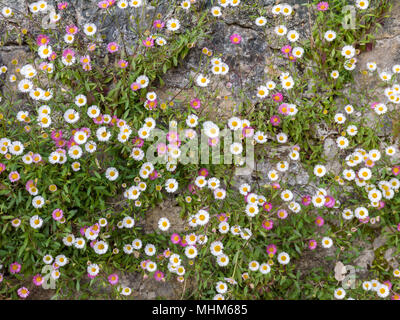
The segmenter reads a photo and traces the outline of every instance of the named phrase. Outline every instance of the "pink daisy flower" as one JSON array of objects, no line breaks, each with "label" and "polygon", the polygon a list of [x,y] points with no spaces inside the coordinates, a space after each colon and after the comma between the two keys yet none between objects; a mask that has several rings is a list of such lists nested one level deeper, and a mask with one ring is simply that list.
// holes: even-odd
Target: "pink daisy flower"
[{"label": "pink daisy flower", "polygon": [[43,284],[44,280],[42,276],[40,274],[36,274],[33,278],[33,283],[37,286],[41,286]]},{"label": "pink daisy flower", "polygon": [[92,51],[91,52],[95,50],[96,48],[96,44],[92,43],[88,45],[88,51]]},{"label": "pink daisy flower", "polygon": [[286,55],[286,56],[290,54],[292,50],[292,47],[289,45],[285,45],[285,46],[281,48],[281,52]]},{"label": "pink daisy flower", "polygon": [[361,223],[365,224],[369,222],[370,218],[371,217],[367,217],[363,219],[359,219],[360,223]]},{"label": "pink daisy flower", "polygon": [[219,137],[215,137],[217,138],[209,138],[208,140],[208,144],[209,146],[214,147],[218,145],[219,141]]},{"label": "pink daisy flower", "polygon": [[81,130],[85,132],[87,134],[88,138],[91,136],[91,132],[90,128],[84,127],[79,130]]},{"label": "pink daisy flower", "polygon": [[268,255],[273,255],[271,256],[275,255],[276,251],[277,253],[277,248],[275,244],[269,244],[266,249],[266,251]]},{"label": "pink daisy flower", "polygon": [[240,44],[240,43],[242,39],[242,37],[238,34],[233,34],[230,36],[230,40],[232,44]]},{"label": "pink daisy flower", "polygon": [[114,273],[115,274],[111,274],[108,276],[108,280],[111,285],[116,285],[118,283],[119,279],[118,275]]},{"label": "pink daisy flower", "polygon": [[182,238],[178,235],[180,234],[175,233],[171,235],[171,241],[173,244],[177,244],[180,243],[181,239]]},{"label": "pink daisy flower", "polygon": [[109,6],[110,5],[108,1],[106,0],[102,0],[104,1],[100,1],[98,4],[98,7],[101,9],[107,9]]},{"label": "pink daisy flower", "polygon": [[63,10],[67,8],[68,7],[68,3],[66,2],[62,2],[57,5],[57,6],[59,10]]},{"label": "pink daisy flower", "polygon": [[157,151],[159,155],[163,155],[166,154],[167,150],[167,145],[163,143],[159,143],[157,146]]},{"label": "pink daisy flower", "polygon": [[186,247],[188,244],[186,240],[185,239],[181,239],[181,242],[180,240],[179,244],[181,247]]},{"label": "pink daisy flower", "polygon": [[303,202],[301,203],[305,206],[307,206],[311,204],[311,196],[307,195],[303,197],[301,202]]},{"label": "pink daisy flower", "polygon": [[179,136],[177,132],[175,131],[171,131],[167,133],[166,138],[168,141],[168,142],[172,143],[178,140],[179,138]]},{"label": "pink daisy flower", "polygon": [[162,256],[166,258],[169,258],[171,254],[171,252],[169,248],[165,250],[164,251]]},{"label": "pink daisy flower", "polygon": [[247,126],[242,129],[242,133],[244,137],[252,137],[254,134],[254,128]]},{"label": "pink daisy flower", "polygon": [[140,266],[141,264],[141,267],[144,271],[146,268],[147,263],[151,260],[143,260],[145,261],[141,261]]},{"label": "pink daisy flower", "polygon": [[75,142],[73,137],[71,137],[69,141],[68,140],[67,145],[68,149],[69,149],[73,146],[77,145],[77,143]]},{"label": "pink daisy flower", "polygon": [[366,159],[364,163],[365,163],[365,166],[370,168],[374,167],[375,164],[374,161],[373,161],[370,159]]},{"label": "pink daisy flower", "polygon": [[9,180],[12,182],[15,182],[19,180],[20,179],[20,175],[17,171],[14,171],[10,172],[9,176]]},{"label": "pink daisy flower", "polygon": [[39,64],[39,69],[43,71],[44,71],[48,68],[48,64],[47,62],[43,62]]},{"label": "pink daisy flower", "polygon": [[209,171],[205,168],[201,168],[203,169],[200,169],[198,174],[202,176],[207,177],[209,175]]},{"label": "pink daisy flower", "polygon": [[63,134],[62,130],[53,130],[51,134],[51,138],[55,141],[57,141],[61,139],[62,139],[63,135]]},{"label": "pink daisy flower", "polygon": [[26,190],[29,191],[31,187],[31,186],[35,186],[34,181],[32,180],[28,180],[25,186]]},{"label": "pink daisy flower", "polygon": [[84,236],[87,228],[87,226],[83,227],[81,227],[80,229],[80,233],[83,237]]},{"label": "pink daisy flower", "polygon": [[335,204],[336,201],[335,200],[332,196],[326,196],[325,199],[325,207],[330,208],[332,208]]},{"label": "pink daisy flower", "polygon": [[98,234],[100,232],[101,228],[99,224],[100,223],[98,223],[94,224],[94,225],[90,227],[90,229],[93,233]]},{"label": "pink daisy flower", "polygon": [[370,105],[371,109],[375,109],[376,105],[380,104],[378,103],[380,102],[372,102]]},{"label": "pink daisy flower", "polygon": [[144,141],[143,139],[139,137],[135,137],[132,141],[134,147],[136,147],[140,148],[144,145]]},{"label": "pink daisy flower", "polygon": [[278,109],[278,112],[283,115],[288,115],[289,113],[289,109],[287,104],[285,103],[284,103],[280,105]]},{"label": "pink daisy flower", "polygon": [[0,164],[0,172],[1,174],[4,170],[5,172],[6,167],[5,164],[1,163]]},{"label": "pink daisy flower", "polygon": [[63,210],[59,209],[55,209],[54,211],[53,209],[52,216],[55,221],[58,221],[62,219],[63,217]]},{"label": "pink daisy flower", "polygon": [[40,154],[34,154],[32,157],[34,163],[38,163],[42,161],[42,158]]},{"label": "pink daisy flower", "polygon": [[274,224],[272,220],[265,220],[262,225],[263,228],[267,230],[271,230],[272,229]]},{"label": "pink daisy flower", "polygon": [[82,64],[82,69],[85,71],[91,71],[92,69],[92,65],[89,63],[86,63]]},{"label": "pink daisy flower", "polygon": [[62,139],[59,140],[54,142],[57,147],[60,148],[64,147],[66,144],[67,143],[66,140]]},{"label": "pink daisy flower", "polygon": [[168,147],[170,147],[175,148],[173,147],[179,148],[181,144],[182,141],[179,139],[179,135],[178,138],[174,141],[169,144]]},{"label": "pink daisy flower", "polygon": [[57,141],[56,140],[55,145],[59,148],[56,151],[63,154],[64,156],[66,155],[66,151],[63,149],[61,148],[64,147],[66,145],[67,141],[62,139]]},{"label": "pink daisy flower", "polygon": [[141,87],[141,85],[139,83],[135,82],[133,82],[130,87],[132,91],[136,91],[140,89]]},{"label": "pink daisy flower", "polygon": [[387,286],[389,289],[390,291],[392,287],[392,283],[388,280],[384,281],[383,284]]},{"label": "pink daisy flower", "polygon": [[267,202],[266,201],[263,205],[263,209],[268,212],[270,212],[272,209],[272,204]]},{"label": "pink daisy flower", "polygon": [[150,110],[155,109],[157,106],[157,100],[152,100],[154,101],[147,100],[145,103],[146,108]]},{"label": "pink daisy flower", "polygon": [[270,123],[274,126],[278,126],[280,124],[281,120],[279,116],[275,115],[270,118]]},{"label": "pink daisy flower", "polygon": [[61,148],[59,148],[56,150],[59,154],[60,153],[64,155],[66,155],[66,150]]},{"label": "pink daisy flower", "polygon": [[279,210],[278,210],[277,214],[278,218],[282,219],[286,219],[288,215],[288,213],[285,209],[281,209]]},{"label": "pink daisy flower", "polygon": [[47,35],[41,34],[37,37],[36,42],[38,46],[41,46],[46,45],[50,42],[50,38]]},{"label": "pink daisy flower", "polygon": [[99,115],[99,116],[93,119],[93,122],[96,124],[102,124],[104,123],[104,119],[103,115]]},{"label": "pink daisy flower", "polygon": [[283,95],[280,93],[278,92],[272,95],[272,99],[276,102],[281,102],[283,99]]},{"label": "pink daisy flower", "polygon": [[201,102],[198,98],[194,98],[196,99],[191,100],[190,104],[193,109],[199,109],[201,106]]},{"label": "pink daisy flower", "polygon": [[164,278],[164,273],[158,270],[157,270],[154,275],[155,280],[160,281],[162,281]]},{"label": "pink daisy flower", "polygon": [[310,239],[308,243],[308,247],[310,250],[314,250],[317,246],[317,241],[313,239],[312,239],[311,240]]},{"label": "pink daisy flower", "polygon": [[57,53],[56,52],[52,52],[52,53],[48,58],[49,61],[54,61],[57,57]]},{"label": "pink daisy flower", "polygon": [[15,262],[11,264],[9,268],[10,273],[13,274],[19,273],[21,269],[21,264],[20,264],[16,262]]},{"label": "pink daisy flower", "polygon": [[118,51],[119,50],[119,46],[116,42],[112,42],[108,44],[107,47],[108,52],[113,53]]},{"label": "pink daisy flower", "polygon": [[75,55],[75,51],[71,49],[65,49],[62,54],[63,57],[67,60],[72,60],[72,59]]},{"label": "pink daisy flower", "polygon": [[113,126],[118,123],[120,119],[115,115],[114,114],[110,123],[111,126]]},{"label": "pink daisy flower", "polygon": [[119,67],[123,69],[127,67],[129,65],[128,61],[124,60],[123,61],[122,59],[118,61],[118,63]]},{"label": "pink daisy flower", "polygon": [[78,27],[74,25],[70,25],[65,27],[67,28],[65,29],[67,34],[75,35],[78,31]]},{"label": "pink daisy flower", "polygon": [[222,214],[218,214],[217,217],[218,221],[223,222],[224,222],[228,221],[228,217],[227,217],[226,213],[220,213]]},{"label": "pink daisy flower", "polygon": [[20,297],[24,299],[27,297],[28,297],[29,293],[30,293],[28,289],[26,287],[22,287],[20,288],[19,288],[17,292]]},{"label": "pink daisy flower", "polygon": [[152,181],[153,181],[158,178],[159,175],[158,174],[157,170],[153,170],[153,172],[149,175],[149,179]]},{"label": "pink daisy flower", "polygon": [[143,45],[146,47],[153,47],[154,45],[154,39],[150,37],[148,37],[142,41]]},{"label": "pink daisy flower", "polygon": [[322,226],[324,225],[324,219],[322,217],[318,216],[315,221],[316,225],[321,227]]},{"label": "pink daisy flower", "polygon": [[392,172],[396,177],[399,173],[400,175],[400,166],[395,166],[392,168]]},{"label": "pink daisy flower", "polygon": [[324,11],[328,10],[329,6],[328,2],[321,2],[317,4],[317,10],[320,11]]},{"label": "pink daisy flower", "polygon": [[89,55],[85,55],[80,58],[80,62],[83,64],[90,63],[91,61],[91,59]]},{"label": "pink daisy flower", "polygon": [[153,23],[153,27],[158,29],[162,29],[165,25],[165,23],[160,20],[155,20]]}]

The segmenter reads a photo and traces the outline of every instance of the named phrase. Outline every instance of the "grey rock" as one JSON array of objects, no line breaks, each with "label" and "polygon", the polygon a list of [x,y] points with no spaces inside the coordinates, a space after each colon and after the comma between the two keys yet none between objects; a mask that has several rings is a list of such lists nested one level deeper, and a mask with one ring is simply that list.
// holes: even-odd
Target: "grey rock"
[{"label": "grey rock", "polygon": [[374,261],[375,257],[374,250],[370,249],[364,249],[359,257],[354,260],[354,264],[362,270],[368,270],[369,267],[372,266],[372,262]]},{"label": "grey rock", "polygon": [[338,175],[340,175],[341,168],[340,157],[338,156],[339,152],[339,148],[337,146],[336,142],[332,138],[328,138],[324,140],[324,149],[323,154],[327,162],[326,164],[327,170],[334,173]]},{"label": "grey rock", "polygon": [[395,259],[397,259],[399,255],[397,253],[396,255],[397,249],[397,248],[392,247],[390,248],[389,248],[385,251],[384,256],[385,260],[387,261],[391,268],[395,269],[399,266],[399,262]]}]

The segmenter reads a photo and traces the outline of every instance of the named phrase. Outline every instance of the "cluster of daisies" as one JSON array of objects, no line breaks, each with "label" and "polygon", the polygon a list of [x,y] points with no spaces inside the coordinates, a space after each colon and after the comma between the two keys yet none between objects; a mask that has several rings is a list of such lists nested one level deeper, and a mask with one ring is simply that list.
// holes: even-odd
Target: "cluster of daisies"
[{"label": "cluster of daisies", "polygon": [[[224,76],[225,75],[229,72],[229,66],[225,63],[219,58],[216,57],[211,59],[211,70],[212,74]],[[207,87],[209,84],[211,80],[206,76],[201,73],[196,76],[195,83],[200,87]]]},{"label": "cluster of daisies", "polygon": [[[379,298],[385,298],[389,296],[392,288],[392,282],[388,281],[381,282],[376,279],[371,280],[367,280],[362,282],[361,286],[364,291],[368,292],[372,292],[376,294]],[[347,295],[346,290],[341,287],[334,290],[334,297],[339,300],[344,299]],[[396,278],[400,277],[400,271],[396,268],[393,273]],[[396,294],[392,296],[392,300],[400,300],[400,295]],[[355,300],[351,297],[347,297],[347,300]]]},{"label": "cluster of daisies", "polygon": [[222,12],[223,14],[221,7],[224,8],[226,8],[230,6],[232,7],[236,7],[240,4],[241,0],[218,0],[217,5],[212,7],[211,9],[211,13],[214,17],[218,17],[222,16]]}]

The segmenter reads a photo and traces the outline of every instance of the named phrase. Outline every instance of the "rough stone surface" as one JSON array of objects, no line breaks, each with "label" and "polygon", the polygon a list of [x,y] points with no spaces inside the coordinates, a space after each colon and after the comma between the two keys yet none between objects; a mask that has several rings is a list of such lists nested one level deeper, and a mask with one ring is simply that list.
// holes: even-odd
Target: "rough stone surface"
[{"label": "rough stone surface", "polygon": [[155,232],[160,231],[158,227],[158,222],[161,217],[166,217],[170,221],[171,225],[171,232],[181,232],[185,231],[184,227],[185,227],[186,222],[180,218],[180,212],[181,208],[178,205],[174,200],[166,200],[161,203],[156,207],[146,213],[143,225],[144,231],[146,233],[151,233]]},{"label": "rough stone surface", "polygon": [[[288,155],[291,150],[290,146],[281,146],[268,152],[268,156],[262,161],[256,161],[256,163],[253,171],[249,170],[247,175],[238,175],[234,177],[234,183],[237,188],[244,183],[256,183],[260,186],[271,183],[266,173],[272,169],[276,170],[276,166],[280,159],[287,159]],[[279,176],[281,177],[281,182],[286,183],[295,190],[299,192],[305,192],[314,193],[316,189],[309,185],[309,174],[305,169],[302,164],[297,161],[291,161],[289,164],[289,169],[285,172],[279,172]]]}]

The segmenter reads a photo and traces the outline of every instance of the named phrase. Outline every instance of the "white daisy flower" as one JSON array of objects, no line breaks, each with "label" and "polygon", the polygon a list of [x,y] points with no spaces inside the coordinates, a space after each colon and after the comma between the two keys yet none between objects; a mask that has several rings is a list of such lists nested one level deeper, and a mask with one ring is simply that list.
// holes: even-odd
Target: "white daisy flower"
[{"label": "white daisy flower", "polygon": [[281,252],[281,254],[280,252],[277,258],[279,263],[285,265],[289,263],[290,262],[290,258],[289,254],[285,252]]},{"label": "white daisy flower", "polygon": [[167,231],[170,227],[170,223],[168,219],[164,217],[163,217],[159,219],[158,224],[158,228],[163,231]]},{"label": "white daisy flower", "polygon": [[180,24],[179,20],[175,19],[169,19],[166,23],[167,29],[170,31],[175,31],[179,29],[180,28]]},{"label": "white daisy flower", "polygon": [[105,173],[106,178],[111,181],[115,181],[118,178],[119,174],[119,173],[117,169],[113,167],[109,167],[109,169],[108,167]]},{"label": "white daisy flower", "polygon": [[346,295],[346,291],[342,288],[337,288],[334,292],[334,296],[336,299],[340,299],[340,300],[344,299],[345,295]]},{"label": "white daisy flower", "polygon": [[94,35],[96,33],[97,29],[96,25],[92,23],[87,23],[89,24],[85,24],[83,28],[84,33],[89,36]]},{"label": "white daisy flower", "polygon": [[41,227],[43,223],[43,219],[38,216],[39,215],[35,215],[30,218],[30,224],[32,228],[37,229]]},{"label": "white daisy flower", "polygon": [[217,262],[219,266],[223,267],[228,265],[229,263],[229,257],[225,254],[221,254],[217,256]]}]

